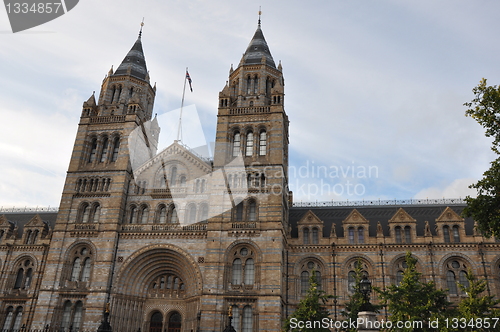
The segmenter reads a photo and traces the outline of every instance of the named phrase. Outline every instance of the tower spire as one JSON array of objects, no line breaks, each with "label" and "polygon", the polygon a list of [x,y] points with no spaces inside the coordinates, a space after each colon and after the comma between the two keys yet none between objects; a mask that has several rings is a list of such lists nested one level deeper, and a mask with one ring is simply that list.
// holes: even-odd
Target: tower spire
[{"label": "tower spire", "polygon": [[140,25],[141,25],[141,26],[139,34],[139,38],[141,38],[142,34],[142,30],[144,25],[144,16]]},{"label": "tower spire", "polygon": [[259,15],[258,24],[259,29],[261,26],[261,14],[262,14],[261,10],[261,6],[259,6],[259,10],[258,15]]}]

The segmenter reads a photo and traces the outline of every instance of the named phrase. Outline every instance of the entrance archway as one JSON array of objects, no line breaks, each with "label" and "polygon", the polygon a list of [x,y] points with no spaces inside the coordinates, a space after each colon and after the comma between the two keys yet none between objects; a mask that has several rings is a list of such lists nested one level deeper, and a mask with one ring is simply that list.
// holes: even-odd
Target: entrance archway
[{"label": "entrance archway", "polygon": [[181,315],[177,312],[175,312],[171,314],[168,321],[168,327],[167,332],[180,332],[181,330],[182,323],[182,319]]},{"label": "entrance archway", "polygon": [[150,321],[150,325],[149,332],[162,332],[163,324],[162,325],[163,319],[163,315],[159,312],[155,312],[151,317]]}]

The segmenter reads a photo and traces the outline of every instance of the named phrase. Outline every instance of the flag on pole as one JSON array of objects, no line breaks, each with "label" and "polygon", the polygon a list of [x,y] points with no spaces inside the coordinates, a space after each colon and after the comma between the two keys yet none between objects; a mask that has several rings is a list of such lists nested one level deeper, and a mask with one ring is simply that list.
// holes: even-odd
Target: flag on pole
[{"label": "flag on pole", "polygon": [[192,85],[192,80],[187,70],[186,71],[186,79],[188,80],[191,92],[193,92]]}]

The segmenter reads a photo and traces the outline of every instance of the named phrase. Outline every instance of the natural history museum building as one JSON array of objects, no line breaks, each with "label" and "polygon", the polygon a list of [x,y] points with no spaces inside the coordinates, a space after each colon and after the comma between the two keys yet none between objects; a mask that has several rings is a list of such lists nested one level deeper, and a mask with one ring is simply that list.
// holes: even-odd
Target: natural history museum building
[{"label": "natural history museum building", "polygon": [[368,202],[361,204],[294,204],[292,194],[288,190],[288,168],[289,120],[285,108],[283,67],[274,61],[259,23],[257,29],[237,67],[231,67],[227,83],[219,94],[215,149],[212,159],[204,158],[178,141],[157,152],[159,126],[152,114],[157,86],[151,86],[140,35],[118,68],[106,75],[97,98],[94,94],[84,103],[58,212],[5,212],[0,217],[0,327],[7,331],[21,329],[53,329],[59,331],[96,331],[106,315],[114,331],[127,332],[146,331],[222,331],[228,324],[228,309],[232,307],[232,324],[237,331],[280,331],[285,318],[292,313],[308,287],[309,276],[315,271],[322,289],[338,298],[327,303],[332,319],[341,319],[341,311],[352,291],[354,266],[358,259],[374,286],[383,288],[400,281],[405,253],[409,250],[418,259],[417,267],[426,280],[434,280],[439,287],[449,289],[449,301],[457,301],[461,295],[456,283],[464,280],[465,271],[470,268],[474,274],[487,279],[490,294],[500,296],[500,243],[485,238],[475,230],[473,221],[460,216],[465,204],[459,200]]}]

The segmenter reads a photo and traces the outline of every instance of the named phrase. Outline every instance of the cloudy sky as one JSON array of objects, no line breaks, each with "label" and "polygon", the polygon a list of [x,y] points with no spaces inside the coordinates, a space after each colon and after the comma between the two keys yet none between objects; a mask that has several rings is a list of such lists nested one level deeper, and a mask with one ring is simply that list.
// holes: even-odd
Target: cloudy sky
[{"label": "cloudy sky", "polygon": [[258,6],[262,6],[262,28],[275,61],[281,61],[285,79],[285,107],[290,119],[290,183],[296,201],[463,197],[470,193],[466,186],[478,179],[494,157],[482,129],[473,119],[465,117],[463,103],[473,98],[471,90],[484,77],[492,84],[500,84],[499,45],[498,41],[500,2],[492,0],[403,1],[399,0],[265,1],[258,3],[234,1],[82,0],[74,9],[58,19],[24,32],[12,34],[5,9],[0,10],[1,66],[0,114],[3,127],[0,131],[0,206],[58,206],[83,103],[94,91],[99,92],[101,82],[112,65],[116,68],[135,41],[143,16],[145,23],[142,41],[151,78],[158,86],[154,112],[161,115],[180,107],[185,68],[189,67],[195,92],[187,94],[186,103],[196,105],[207,141],[214,141],[218,92],[224,87],[231,64],[237,65],[256,29]]}]

